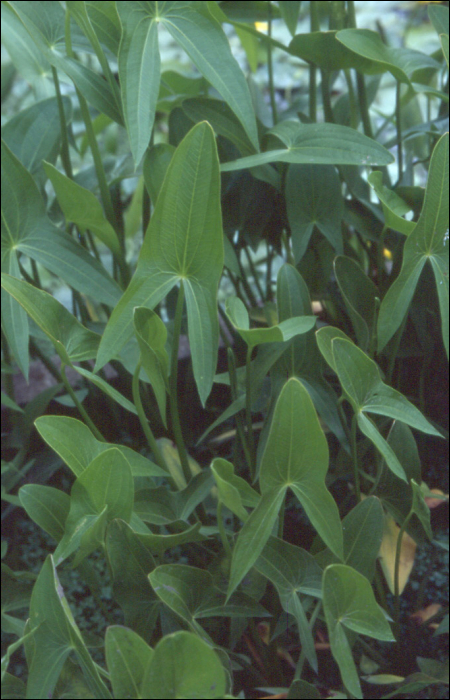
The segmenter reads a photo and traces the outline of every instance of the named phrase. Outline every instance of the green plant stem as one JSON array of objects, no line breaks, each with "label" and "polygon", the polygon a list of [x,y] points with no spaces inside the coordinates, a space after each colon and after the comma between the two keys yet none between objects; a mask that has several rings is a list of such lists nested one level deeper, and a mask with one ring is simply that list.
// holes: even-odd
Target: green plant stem
[{"label": "green plant stem", "polygon": [[279,512],[278,531],[278,537],[283,540],[284,530],[285,512],[285,508],[286,494],[285,495]]},{"label": "green plant stem", "polygon": [[396,547],[394,573],[394,594],[395,598],[394,613],[394,620],[398,633],[398,629],[400,614],[400,603],[399,580],[399,576],[400,560],[402,540],[407,527],[413,515],[413,511],[412,508],[402,524],[398,536]]},{"label": "green plant stem", "polygon": [[347,418],[343,409],[342,405],[345,400],[345,396],[341,396],[337,402],[337,408],[341,423],[348,440],[351,444],[351,435],[348,426],[347,422]]},{"label": "green plant stem", "polygon": [[65,371],[66,364],[62,363],[61,368],[61,375],[62,381],[66,389],[84,420],[94,435],[98,440],[102,442],[107,442],[103,436],[93,422],[79,400],[72,388],[68,380]]},{"label": "green plant stem", "polygon": [[227,557],[231,558],[232,554],[232,549],[228,540],[225,529],[223,519],[223,512],[222,514],[223,507],[223,503],[219,498],[217,509],[217,522],[220,535],[222,543],[224,547]]},{"label": "green plant stem", "polygon": [[32,258],[30,258],[31,265],[32,269],[35,286],[39,288],[40,289],[42,289],[42,285],[36,261]]},{"label": "green plant stem", "polygon": [[[312,122],[316,123],[317,119],[317,69],[314,65],[310,65],[309,72],[309,116]],[[310,5],[310,31],[315,32],[320,31],[320,23],[317,0],[311,0]]]},{"label": "green plant stem", "polygon": [[[237,387],[236,364],[235,356],[232,349],[228,348],[227,353],[229,376],[230,374],[230,384],[231,394],[233,402],[238,399]],[[244,453],[250,473],[252,468],[252,462],[251,455],[245,435],[241,414],[238,412],[235,417],[237,431]]]},{"label": "green plant stem", "polygon": [[240,260],[240,255],[238,255],[238,262],[241,274],[241,280],[243,287],[248,299],[250,306],[254,308],[258,306],[257,301],[252,289],[247,280],[247,275],[246,275]]},{"label": "green plant stem", "polygon": [[268,3],[268,36],[269,40],[267,43],[268,71],[269,81],[270,98],[272,113],[273,124],[276,125],[278,122],[278,115],[276,103],[274,82],[273,69],[272,42],[271,43],[272,33],[272,8],[270,0]]},{"label": "green plant stem", "polygon": [[349,26],[351,28],[357,28],[356,17],[355,4],[354,0],[348,0],[347,3],[347,7]]},{"label": "green plant stem", "polygon": [[266,272],[266,296],[265,298],[266,302],[270,302],[273,300],[272,279],[273,250],[270,248],[267,242],[267,249]]},{"label": "green plant stem", "polygon": [[[93,158],[96,173],[100,189],[101,198],[107,219],[113,227],[117,234],[123,246],[123,238],[120,234],[115,215],[110,192],[108,186],[103,163],[98,145],[96,139],[88,106],[86,101],[80,91],[76,88],[80,109],[86,130],[86,134]],[[117,256],[117,262],[121,270],[122,280],[124,286],[126,287],[130,280],[130,272],[125,260],[124,253],[120,256]],[[73,51],[71,42],[70,27],[70,14],[66,11],[66,22],[65,26],[66,40],[66,50],[69,57],[73,58]]]},{"label": "green plant stem", "polygon": [[380,297],[375,297],[375,303],[372,321],[372,325],[371,336],[368,353],[371,358],[373,359],[376,350],[377,344],[377,322],[379,310],[381,303]]},{"label": "green plant stem", "polygon": [[363,125],[365,135],[369,137],[369,138],[373,138],[373,132],[370,118],[368,102],[364,75],[357,71],[356,72],[357,87],[360,109]]},{"label": "green plant stem", "polygon": [[60,372],[50,359],[45,356],[41,351],[38,346],[32,338],[30,338],[30,349],[32,353],[36,355],[43,364],[56,380],[59,383],[63,383],[63,379]]},{"label": "green plant stem", "polygon": [[396,120],[395,118],[396,126],[397,149],[398,153],[397,155],[398,159],[398,178],[396,186],[400,184],[402,180],[403,176],[403,150],[402,127],[401,102],[401,82],[397,80],[396,89],[396,103],[395,110]]},{"label": "green plant stem", "polygon": [[358,463],[357,442],[357,426],[356,415],[352,416],[351,439],[352,457],[353,461],[354,477],[355,494],[358,504],[361,500],[360,479]]},{"label": "green plant stem", "polygon": [[143,199],[142,208],[142,223],[143,237],[145,240],[145,235],[150,221],[151,211],[151,204],[149,195],[144,183]]},{"label": "green plant stem", "polygon": [[141,367],[141,361],[140,359],[133,374],[132,389],[133,401],[137,411],[139,420],[150,449],[154,456],[157,464],[162,469],[170,476],[169,470],[162,455],[152,431],[145,415],[140,395],[139,382],[139,378]]},{"label": "green plant stem", "polygon": [[55,87],[60,121],[61,133],[61,159],[66,175],[71,179],[73,179],[73,173],[69,149],[69,145],[67,131],[67,124],[64,109],[60,88],[59,80],[56,69],[52,66],[52,74]]},{"label": "green plant stem", "polygon": [[[303,667],[306,659],[306,655],[302,647],[299,659],[297,663],[295,672],[294,676],[294,680],[299,680],[301,677],[303,671]],[[322,607],[322,600],[318,600],[311,616],[309,623],[310,630],[312,630]]]},{"label": "green plant stem", "polygon": [[294,266],[295,266],[295,262],[293,254],[291,248],[290,244],[290,240],[285,229],[284,228],[281,235],[282,237],[282,241],[284,244],[286,251],[286,258],[288,263]]},{"label": "green plant stem", "polygon": [[326,123],[334,123],[334,117],[332,109],[331,100],[330,73],[328,71],[321,69],[321,82],[322,96],[324,111],[324,115]]},{"label": "green plant stem", "polygon": [[181,281],[178,295],[174,323],[174,328],[172,346],[170,385],[170,403],[172,426],[183,472],[187,484],[191,479],[191,474],[188,462],[187,452],[182,434],[181,426],[179,417],[177,388],[178,368],[178,358],[179,342],[181,330],[183,309],[184,305],[184,287]]},{"label": "green plant stem", "polygon": [[251,410],[252,401],[251,388],[251,365],[252,347],[247,347],[246,362],[246,417],[249,449],[250,453],[250,472],[251,482],[253,482],[255,474],[256,466],[255,446]]},{"label": "green plant stem", "polygon": [[[6,373],[3,375],[2,373],[2,381],[4,382],[5,392],[10,399],[15,400],[14,383],[12,374]],[[2,328],[1,332],[2,346],[4,360],[7,365],[11,367],[11,355],[9,345],[5,335]],[[13,416],[13,422],[16,417],[17,416]],[[16,412],[11,412],[12,415]]]},{"label": "green plant stem", "polygon": [[356,99],[351,73],[348,68],[344,73],[347,84],[348,89],[350,112],[350,127],[357,130],[359,119],[357,109]]},{"label": "green plant stem", "polygon": [[257,271],[247,247],[245,246],[244,251],[248,261],[256,287],[260,296],[262,303],[264,302],[264,293],[261,286],[257,272]]}]

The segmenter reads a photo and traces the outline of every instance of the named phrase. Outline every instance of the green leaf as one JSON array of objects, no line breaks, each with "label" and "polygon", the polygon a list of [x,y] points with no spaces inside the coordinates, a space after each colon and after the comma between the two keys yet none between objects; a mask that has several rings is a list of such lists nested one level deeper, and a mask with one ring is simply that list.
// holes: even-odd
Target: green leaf
[{"label": "green leaf", "polygon": [[440,64],[429,56],[421,52],[405,48],[393,48],[383,42],[378,32],[366,29],[345,29],[338,32],[336,36],[337,40],[350,50],[366,59],[378,64],[380,71],[389,71],[399,81],[409,83],[416,72],[425,68],[439,70]]},{"label": "green leaf", "polygon": [[232,464],[226,460],[221,458],[215,458],[211,465],[211,470],[214,476],[217,486],[220,499],[225,506],[245,523],[249,516],[244,506],[255,507],[258,505],[260,498],[259,494],[242,478],[234,474],[234,468]]},{"label": "green leaf", "polygon": [[146,669],[153,656],[153,651],[140,636],[131,630],[121,626],[115,625],[107,627],[105,639],[105,649],[106,659],[115,698],[125,698],[138,700],[141,696],[140,690]]},{"label": "green leaf", "polygon": [[54,554],[57,566],[80,547],[80,551],[75,560],[75,565],[94,550],[99,544],[103,543],[105,527],[107,523],[116,518],[120,518],[126,521],[130,520],[133,506],[134,488],[130,466],[118,449],[112,448],[98,455],[76,480],[72,487],[70,501],[70,510],[65,526],[65,533]]},{"label": "green leaf", "polygon": [[201,400],[204,405],[212,386],[216,366],[219,332],[216,302],[218,286],[223,266],[223,236],[220,205],[220,184],[217,151],[211,127],[205,122],[193,128],[178,147],[170,163],[141,251],[136,272],[127,290],[116,307],[106,327],[98,353],[96,369],[100,368],[123,347],[132,333],[132,309],[137,306],[152,308],[181,280],[185,290],[187,304],[189,335],[195,377]]},{"label": "green leaf", "polygon": [[[42,161],[46,160],[52,163],[56,161],[59,153],[61,140],[61,126],[57,99],[53,97],[36,103],[21,111],[7,122],[2,128],[2,138],[10,150],[20,161],[25,168],[34,176],[42,172]],[[62,98],[66,122],[70,124],[72,120],[72,104],[69,97],[65,96]]]},{"label": "green leaf", "polygon": [[123,2],[118,1],[116,5],[122,26],[122,35],[118,59],[120,83],[126,128],[129,136],[131,149],[136,167],[138,166],[149,144],[154,121],[160,81],[160,57],[158,45],[158,26],[155,12],[151,8],[151,4],[131,1]]},{"label": "green leaf", "polygon": [[353,342],[344,332],[337,328],[331,326],[327,326],[319,329],[316,333],[316,339],[319,350],[329,366],[336,372],[337,372],[332,343],[335,338],[340,338]]},{"label": "green leaf", "polygon": [[11,410],[13,410],[17,412],[23,413],[23,409],[14,401],[7,395],[2,391],[1,392],[1,404],[5,406]]},{"label": "green leaf", "polygon": [[413,511],[420,521],[424,529],[427,536],[430,541],[433,539],[433,534],[430,519],[430,510],[424,498],[424,495],[419,485],[413,480],[411,480],[412,494],[413,492],[412,509]]},{"label": "green leaf", "polygon": [[52,695],[63,666],[70,654],[74,652],[94,697],[109,699],[113,697],[100,677],[96,667],[87,650],[69,607],[57,575],[52,556],[48,555],[43,565],[33,590],[30,607],[29,630],[35,630],[30,648],[32,649],[31,659],[27,653],[29,672],[27,686],[27,696],[43,700]]},{"label": "green leaf", "polygon": [[20,502],[30,518],[58,542],[63,536],[65,522],[69,513],[70,505],[70,497],[62,491],[51,487],[37,484],[26,484],[19,489],[19,494]]},{"label": "green leaf", "polygon": [[108,558],[111,567],[114,598],[122,608],[125,620],[125,624],[142,637],[146,642],[150,643],[161,604],[153,590],[148,579],[148,574],[156,567],[153,557],[128,524],[121,520],[113,520],[107,528],[106,539],[106,546]]},{"label": "green leaf", "polygon": [[322,539],[339,558],[343,558],[343,535],[338,510],[335,502],[325,485],[325,477],[328,466],[328,446],[311,399],[307,391],[297,379],[293,378],[286,383],[278,399],[260,469],[260,479],[261,491],[263,495],[273,490],[290,487],[300,501],[308,517]]},{"label": "green leaf", "polygon": [[224,697],[226,690],[225,670],[218,656],[208,644],[189,632],[181,631],[163,637],[156,646],[152,659],[146,671],[142,685],[142,693],[141,697],[145,700],[156,700],[160,698],[171,699],[189,697],[212,699]]},{"label": "green leaf", "polygon": [[2,699],[7,700],[25,700],[26,696],[26,687],[25,683],[18,678],[8,673],[5,673],[4,678],[1,685],[1,693]]},{"label": "green leaf", "polygon": [[133,403],[127,399],[110,384],[102,378],[91,372],[79,366],[72,367],[82,376],[92,383],[121,406],[133,414],[137,414],[137,411]]},{"label": "green leaf", "polygon": [[323,165],[305,165],[289,165],[286,181],[286,195],[287,213],[290,226],[296,265],[300,261],[305,253],[315,226],[319,229],[331,244],[338,254],[343,254],[343,244],[341,228],[341,222],[344,212],[344,204],[341,192],[341,183],[334,167]]},{"label": "green leaf", "polygon": [[250,324],[248,313],[242,301],[237,297],[229,297],[226,301],[225,311],[230,321],[250,348],[259,344],[264,343],[285,342],[299,334],[305,333],[309,331],[315,326],[316,320],[316,316],[305,316],[288,319],[275,326],[267,328],[249,329]]},{"label": "green leaf", "polygon": [[446,34],[440,36],[440,40],[444,57],[446,61],[447,65],[448,68],[449,64],[449,36],[450,35]]},{"label": "green leaf", "polygon": [[[15,359],[20,370],[28,382],[29,362],[29,354],[28,350],[29,336],[29,332],[28,317],[26,312],[16,300],[9,294],[1,293],[1,311],[2,327],[11,352]],[[14,249],[7,251],[3,251],[3,224],[2,227],[2,241],[1,272],[18,278],[21,275],[18,260],[18,255]]]},{"label": "green leaf", "polygon": [[[189,527],[182,521],[177,521],[177,527],[186,528],[179,532],[174,533],[176,534],[159,535],[151,533],[145,534],[136,532],[141,543],[145,545],[149,552],[158,556],[163,556],[166,551],[174,547],[178,547],[184,544],[195,542],[201,542],[206,540],[207,536],[199,532],[202,527],[201,522],[197,522],[193,526]],[[132,520],[130,525],[133,525]]]},{"label": "green leaf", "polygon": [[145,185],[150,196],[152,203],[156,204],[169,164],[176,149],[169,144],[162,143],[154,145],[148,149],[143,162],[143,172]]},{"label": "green leaf", "polygon": [[154,392],[156,398],[163,423],[167,428],[166,415],[166,393],[168,389],[169,359],[166,349],[167,333],[166,326],[156,313],[143,307],[135,307],[134,312],[134,323],[135,333],[139,344],[141,361]]},{"label": "green leaf", "polygon": [[272,133],[285,143],[287,148],[273,150],[221,164],[221,172],[227,172],[249,168],[267,163],[276,162],[319,164],[330,165],[337,164],[360,165],[368,166],[389,164],[393,162],[394,158],[385,148],[375,141],[348,127],[328,123],[316,124],[301,124],[297,122],[288,121],[283,122],[272,129]]},{"label": "green leaf", "polygon": [[428,12],[429,18],[433,25],[438,35],[445,34],[449,34],[449,12],[448,7],[433,5],[429,5]]},{"label": "green leaf", "polygon": [[195,10],[185,3],[180,2],[168,7],[167,15],[160,17],[161,22],[186,52],[202,74],[219,93],[228,104],[244,128],[255,150],[259,151],[259,143],[255,117],[250,94],[245,78],[237,62],[233,56],[226,36],[218,23],[211,18]]},{"label": "green leaf", "polygon": [[100,41],[117,57],[121,35],[121,26],[119,17],[117,12],[116,3],[112,0],[93,0],[85,3],[91,23]]},{"label": "green leaf", "polygon": [[428,422],[417,408],[412,404],[399,392],[382,382],[379,369],[376,363],[372,360],[361,350],[349,341],[338,337],[331,342],[337,371],[342,387],[347,395],[354,409],[355,413],[368,412],[386,416],[401,421],[414,428],[428,434],[440,437],[440,433]]},{"label": "green leaf", "polygon": [[255,153],[255,147],[241,124],[227,103],[216,99],[200,97],[183,101],[182,108],[188,117],[195,123],[205,120],[209,122],[216,133],[233,142],[244,156]]},{"label": "green leaf", "polygon": [[408,235],[414,230],[416,224],[403,218],[403,215],[411,211],[411,208],[395,192],[386,187],[383,183],[383,174],[379,171],[373,171],[368,177],[368,182],[375,191],[382,204],[386,226],[403,234]]},{"label": "green leaf", "polygon": [[40,290],[28,283],[10,276],[1,274],[1,282],[3,289],[16,299],[51,341],[64,364],[70,365],[74,362],[92,359],[96,357],[100,339],[99,335],[87,329],[59,302],[48,293]]},{"label": "green leaf", "polygon": [[301,4],[301,0],[290,0],[288,1],[280,1],[279,6],[281,14],[292,36],[295,36],[298,21]]},{"label": "green leaf", "polygon": [[106,218],[99,202],[94,194],[61,173],[49,163],[44,163],[44,170],[52,183],[58,200],[67,222],[74,222],[83,232],[88,229],[102,241],[116,256],[121,257],[122,253],[119,241],[116,232]]},{"label": "green leaf", "polygon": [[384,70],[372,61],[362,58],[338,41],[336,37],[338,31],[317,31],[319,32],[302,33],[295,36],[292,40],[289,46],[289,53],[302,59],[322,69],[330,72],[352,68],[357,68],[364,73],[376,73]]},{"label": "green leaf", "polygon": [[[47,217],[44,202],[31,175],[3,142],[2,144],[2,259],[9,252],[24,253],[61,278],[75,289],[90,296],[98,302],[115,306],[120,296],[120,289],[101,264],[70,236],[53,225]],[[20,209],[15,205],[18,201],[22,202]]]},{"label": "green leaf", "polygon": [[314,686],[310,684],[305,681],[299,680],[295,680],[292,685],[287,696],[289,700],[297,699],[306,700],[314,700],[319,699],[322,697],[319,691]]},{"label": "green leaf", "polygon": [[343,682],[349,691],[357,698],[363,698],[356,669],[347,637],[344,628],[360,634],[366,635],[387,642],[391,642],[395,640],[383,611],[376,601],[373,591],[369,582],[364,576],[348,566],[337,564],[326,567],[323,576],[323,604],[329,635],[332,653],[339,666]]},{"label": "green leaf", "polygon": [[325,542],[339,559],[343,559],[343,538],[338,509],[324,482],[328,464],[328,445],[319,423],[314,407],[307,391],[297,379],[290,379],[282,389],[276,405],[266,446],[262,457],[260,470],[261,500],[244,525],[238,536],[233,552],[228,592],[229,596],[255,562],[268,539],[287,489],[291,488],[301,503],[312,524]]},{"label": "green leaf", "polygon": [[338,256],[334,262],[334,269],[337,281],[353,326],[359,345],[365,352],[369,351],[376,319],[377,301],[378,291],[372,281],[363,271],[357,262],[347,256]]},{"label": "green leaf", "polygon": [[35,426],[44,441],[56,452],[72,471],[76,477],[80,476],[93,460],[105,451],[114,447],[118,449],[129,464],[133,477],[142,476],[149,477],[156,476],[160,477],[168,475],[162,469],[140,454],[125,446],[102,442],[96,439],[88,427],[80,421],[69,417],[61,416],[41,416],[35,422]]},{"label": "green leaf", "polygon": [[213,584],[212,575],[207,571],[195,567],[176,564],[170,564],[157,567],[149,575],[150,582],[155,592],[161,600],[207,642],[209,637],[195,620],[211,617],[266,617],[270,615],[265,608],[248,596],[242,593],[235,593],[225,605],[225,594]]},{"label": "green leaf", "polygon": [[49,80],[51,73],[50,65],[42,53],[30,39],[28,32],[19,18],[9,3],[1,2],[2,41],[9,54],[14,65],[22,77],[33,86],[39,98],[49,97],[51,93]]},{"label": "green leaf", "polygon": [[304,550],[271,535],[255,564],[255,568],[276,586],[283,609],[296,618],[302,647],[312,668],[316,671],[318,664],[312,634],[298,593],[302,593],[319,598],[323,597],[321,585],[322,572],[314,557]]},{"label": "green leaf", "polygon": [[172,492],[163,486],[156,489],[144,489],[136,493],[135,500],[135,510],[141,519],[147,522],[158,525],[164,525],[181,520],[186,521],[196,507],[206,496],[213,485],[212,473],[206,469],[196,474],[190,481],[187,487],[177,492]]}]

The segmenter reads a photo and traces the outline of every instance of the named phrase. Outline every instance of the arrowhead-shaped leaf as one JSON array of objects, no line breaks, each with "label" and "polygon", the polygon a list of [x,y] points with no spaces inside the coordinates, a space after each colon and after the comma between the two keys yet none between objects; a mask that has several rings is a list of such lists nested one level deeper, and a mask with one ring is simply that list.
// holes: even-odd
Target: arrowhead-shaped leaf
[{"label": "arrowhead-shaped leaf", "polygon": [[130,466],[119,450],[112,448],[98,455],[76,480],[72,488],[70,510],[65,526],[65,533],[54,554],[56,566],[82,546],[76,561],[80,561],[99,545],[103,543],[105,527],[107,523],[116,518],[120,518],[126,521],[130,520],[133,506],[134,488]]},{"label": "arrowhead-shaped leaf", "polygon": [[330,165],[303,165],[289,165],[286,181],[286,197],[287,211],[291,232],[295,260],[296,264],[301,260],[307,249],[312,234],[315,226],[324,235],[333,247],[338,255],[343,255],[343,244],[341,228],[341,220],[344,214],[344,204],[341,184],[335,168]]},{"label": "arrowhead-shaped leaf", "polygon": [[220,204],[220,186],[218,160],[213,132],[209,124],[203,123],[193,128],[178,147],[170,163],[141,251],[136,272],[127,290],[116,307],[106,327],[98,353],[96,369],[102,366],[123,347],[132,333],[133,308],[140,305],[153,309],[180,280],[185,288],[188,314],[189,334],[195,377],[201,400],[205,402],[212,386],[216,365],[219,332],[216,303],[218,285],[223,266],[223,237]]},{"label": "arrowhead-shaped leaf", "polygon": [[41,436],[50,447],[56,452],[72,471],[76,477],[80,476],[93,460],[102,453],[114,447],[118,449],[129,464],[134,477],[141,476],[149,477],[154,476],[167,476],[166,472],[139,453],[125,446],[102,442],[96,439],[88,427],[80,421],[66,416],[41,416],[35,422],[35,426]]},{"label": "arrowhead-shaped leaf", "polygon": [[221,172],[227,172],[249,168],[267,163],[276,162],[331,165],[335,164],[360,165],[370,166],[375,165],[386,165],[393,162],[394,158],[381,144],[348,127],[328,123],[316,124],[301,124],[297,122],[289,121],[280,123],[270,131],[285,144],[286,148],[271,150],[234,161],[221,164]]},{"label": "arrowhead-shaped leaf", "polygon": [[428,180],[423,207],[418,223],[405,242],[401,272],[389,289],[381,305],[378,321],[378,349],[380,353],[400,326],[407,312],[425,263],[429,260],[435,275],[440,305],[444,343],[448,357],[449,353],[449,206],[448,198],[449,178],[449,162],[448,151],[449,137],[448,133],[440,138],[433,151],[431,159]]},{"label": "arrowhead-shaped leaf", "polygon": [[377,603],[370,583],[364,576],[348,566],[337,564],[326,567],[323,576],[323,604],[329,635],[332,653],[339,666],[344,684],[355,697],[362,698],[359,680],[348,640],[344,628],[384,641],[396,641],[392,633],[383,611]]}]

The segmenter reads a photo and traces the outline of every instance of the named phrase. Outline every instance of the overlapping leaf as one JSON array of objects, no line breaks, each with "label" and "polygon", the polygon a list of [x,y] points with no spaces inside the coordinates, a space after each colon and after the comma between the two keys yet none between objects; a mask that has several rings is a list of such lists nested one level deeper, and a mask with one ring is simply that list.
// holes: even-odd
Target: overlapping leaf
[{"label": "overlapping leaf", "polygon": [[166,425],[166,394],[168,386],[169,360],[165,347],[167,339],[167,330],[165,325],[156,313],[143,307],[139,307],[134,309],[134,323],[135,333],[139,344],[141,361],[155,394],[163,423]]},{"label": "overlapping leaf", "polygon": [[378,350],[380,353],[400,326],[407,312],[423,269],[427,261],[431,263],[436,281],[440,305],[444,345],[449,356],[449,203],[448,199],[449,177],[449,137],[448,133],[440,138],[433,151],[423,207],[418,223],[410,234],[404,246],[402,269],[399,275],[389,289],[381,305],[378,322]]},{"label": "overlapping leaf", "polygon": [[190,57],[203,75],[220,93],[242,124],[254,148],[258,151],[258,140],[255,119],[249,91],[242,72],[232,54],[227,40],[220,26],[206,13],[199,12],[188,3],[178,2],[154,3],[129,2],[117,2],[117,7],[123,28],[122,38],[119,53],[119,71],[125,118],[133,155],[136,165],[140,162],[149,144],[160,86],[160,59],[158,43],[158,25],[165,27]]},{"label": "overlapping leaf", "polygon": [[385,220],[385,225],[408,236],[414,229],[416,224],[403,218],[405,214],[411,211],[409,205],[397,195],[395,191],[388,188],[383,184],[383,175],[381,171],[374,171],[368,176],[368,181],[375,191],[382,204]]},{"label": "overlapping leaf", "polygon": [[315,316],[305,316],[287,319],[277,325],[266,328],[260,328],[250,329],[250,323],[248,313],[242,301],[237,297],[229,297],[226,302],[226,313],[229,319],[249,347],[253,347],[260,344],[264,343],[285,342],[293,338],[297,335],[308,332],[315,326],[316,320]]},{"label": "overlapping leaf", "polygon": [[99,454],[75,481],[71,491],[70,511],[65,526],[65,532],[54,554],[56,566],[78,550],[74,566],[104,542],[106,524],[117,517],[126,521],[130,520],[133,506],[134,488],[130,466],[119,450],[112,448]]},{"label": "overlapping leaf", "polygon": [[328,465],[328,445],[319,423],[314,407],[307,391],[297,379],[289,379],[281,392],[276,405],[269,435],[262,459],[260,472],[261,500],[244,525],[240,532],[233,551],[228,596],[232,593],[259,556],[270,535],[287,490],[291,488],[301,503],[313,525],[326,543],[340,560],[343,556],[343,536],[338,510],[335,502],[325,486],[324,480]]},{"label": "overlapping leaf", "polygon": [[35,421],[35,425],[40,435],[51,448],[56,452],[72,471],[76,477],[80,476],[93,460],[102,453],[114,447],[119,450],[130,466],[131,471],[134,477],[141,476],[166,476],[166,472],[139,453],[128,447],[99,441],[94,436],[88,427],[80,421],[66,416],[41,416]]},{"label": "overlapping leaf", "polygon": [[378,293],[376,288],[371,279],[366,275],[358,264],[351,258],[344,256],[340,256],[335,259],[334,264],[335,275],[355,332],[359,345],[365,352],[369,351],[376,320],[376,300]]},{"label": "overlapping leaf", "polygon": [[118,625],[107,627],[105,639],[105,654],[113,691],[116,698],[120,697],[137,700],[141,699],[141,686],[146,669],[150,662],[154,652],[138,634],[131,630]]},{"label": "overlapping leaf", "polygon": [[394,160],[392,155],[379,143],[348,127],[328,123],[316,124],[302,124],[292,121],[284,121],[270,131],[284,143],[286,147],[268,151],[221,164],[221,172],[227,172],[249,168],[273,162],[281,162],[303,164],[319,164],[326,165],[339,164],[372,166],[373,165],[388,165]]},{"label": "overlapping leaf", "polygon": [[216,301],[217,289],[223,266],[223,237],[220,206],[220,184],[217,152],[213,133],[209,124],[203,123],[193,128],[178,147],[170,163],[141,251],[136,272],[127,290],[116,307],[105,330],[99,350],[96,369],[102,366],[121,349],[131,335],[133,307],[140,306],[154,308],[179,281],[184,285],[187,305],[190,343],[195,377],[201,400],[205,402],[213,383],[218,347],[218,323]]}]

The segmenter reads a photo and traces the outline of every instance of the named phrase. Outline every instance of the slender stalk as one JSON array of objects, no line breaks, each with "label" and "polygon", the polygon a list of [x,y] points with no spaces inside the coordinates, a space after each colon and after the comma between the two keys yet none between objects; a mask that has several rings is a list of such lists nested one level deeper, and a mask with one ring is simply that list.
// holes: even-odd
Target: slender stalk
[{"label": "slender stalk", "polygon": [[231,558],[232,554],[232,550],[225,530],[223,519],[223,512],[222,514],[223,507],[223,503],[219,498],[217,509],[217,521],[220,537],[226,553],[227,557]]},{"label": "slender stalk", "polygon": [[149,194],[144,184],[143,200],[142,207],[142,223],[143,237],[145,240],[145,235],[150,221],[151,209],[151,204]]},{"label": "slender stalk", "polygon": [[267,303],[273,300],[272,279],[272,271],[273,253],[273,249],[269,248],[269,244],[267,242],[267,250],[268,252],[266,266],[266,297],[265,299]]},{"label": "slender stalk", "polygon": [[331,100],[330,73],[328,71],[321,69],[321,82],[322,96],[324,112],[325,121],[329,123],[334,123],[334,117],[332,109]]},{"label": "slender stalk", "polygon": [[184,287],[181,281],[178,296],[175,315],[172,350],[170,384],[170,402],[172,426],[177,447],[185,479],[188,484],[191,479],[191,474],[188,462],[187,452],[182,434],[181,426],[179,417],[177,388],[178,368],[178,353],[184,303]]},{"label": "slender stalk", "polygon": [[361,500],[360,480],[358,464],[357,441],[357,425],[356,416],[354,415],[352,419],[351,438],[352,456],[353,460],[354,476],[355,493],[358,504]]},{"label": "slender stalk", "polygon": [[[312,64],[309,69],[309,114],[311,121],[315,123],[317,120],[317,68]],[[320,31],[320,21],[317,0],[311,0],[310,5],[310,28],[311,32],[315,32]]]},{"label": "slender stalk", "polygon": [[357,88],[358,92],[359,102],[360,108],[364,131],[365,135],[373,139],[373,132],[370,118],[368,102],[365,82],[364,75],[357,71],[356,72]]},{"label": "slender stalk", "polygon": [[398,178],[396,186],[401,182],[403,175],[403,145],[402,132],[401,109],[401,82],[397,79],[396,90],[396,104],[395,108],[396,120],[396,135],[397,141],[398,163]]},{"label": "slender stalk", "polygon": [[278,122],[278,114],[277,110],[275,92],[273,70],[272,41],[271,43],[272,33],[272,8],[270,0],[268,3],[268,35],[269,41],[267,42],[268,66],[269,85],[270,93],[270,98],[272,113],[273,123],[275,126]]},{"label": "slender stalk", "polygon": [[42,285],[36,261],[32,258],[30,258],[33,276],[35,282],[35,286],[39,288],[40,289],[42,289]]},{"label": "slender stalk", "polygon": [[61,93],[59,80],[56,69],[52,66],[52,74],[55,87],[60,121],[61,141],[61,159],[66,175],[71,179],[73,179],[73,173],[69,149],[69,145],[67,133],[67,125],[63,103]]},{"label": "slender stalk", "polygon": [[245,292],[252,307],[257,307],[257,300],[254,294],[252,289],[247,280],[247,276],[243,268],[240,258],[240,253],[238,256],[238,262],[241,274],[241,281]]},{"label": "slender stalk", "polygon": [[278,531],[278,537],[283,540],[284,531],[285,509],[286,493],[285,495],[279,512]]},{"label": "slender stalk", "polygon": [[[5,390],[6,394],[14,401],[15,397],[13,375],[6,372],[2,377],[2,381],[4,382]],[[2,328],[1,333],[2,347],[4,359],[5,363],[9,366],[11,366],[11,355],[9,345],[5,335]],[[16,412],[11,412],[12,415]]]},{"label": "slender stalk", "polygon": [[140,395],[139,382],[139,378],[141,367],[141,362],[140,359],[133,374],[132,387],[133,401],[137,411],[140,423],[148,443],[149,447],[155,458],[156,463],[170,476],[170,472],[160,451],[157,443],[146,417],[143,407]]},{"label": "slender stalk", "polygon": [[258,276],[257,271],[247,247],[245,247],[244,250],[246,256],[252,273],[253,278],[262,302],[264,302],[264,295]]},{"label": "slender stalk", "polygon": [[357,28],[356,17],[355,4],[354,0],[348,0],[347,4],[347,8],[349,25],[350,28]]},{"label": "slender stalk", "polygon": [[345,400],[345,396],[341,396],[337,402],[337,408],[341,423],[345,433],[350,444],[351,441],[351,437],[347,422],[347,418],[342,405]]},{"label": "slender stalk", "polygon": [[252,384],[251,379],[251,365],[252,347],[247,347],[246,364],[246,416],[248,436],[248,440],[250,455],[250,472],[251,482],[253,482],[256,468],[256,456],[251,409],[252,401],[251,388]]},{"label": "slender stalk", "polygon": [[[237,389],[236,364],[234,352],[231,348],[228,348],[227,353],[228,363],[228,367],[230,378],[230,384],[231,394],[233,402],[238,398]],[[252,460],[249,448],[245,435],[241,414],[238,412],[235,417],[237,431],[244,453],[248,466],[250,474],[251,473],[252,465]]]},{"label": "slender stalk", "polygon": [[403,536],[409,523],[413,514],[412,508],[402,524],[398,536],[396,547],[394,573],[394,587],[395,605],[394,618],[396,626],[398,628],[400,613],[400,603],[399,580],[400,559],[402,542]]},{"label": "slender stalk", "polygon": [[355,93],[351,73],[349,69],[345,69],[344,73],[347,84],[349,97],[350,113],[350,127],[357,130],[359,120],[357,108]]},{"label": "slender stalk", "polygon": [[[86,130],[86,134],[93,158],[102,201],[106,216],[109,221],[120,238],[116,219],[102,159],[93,128],[89,110],[87,103],[80,91],[76,88],[80,109]],[[130,274],[124,256],[118,256],[117,261],[120,267],[124,286],[127,285],[130,279]],[[65,28],[66,34],[66,50],[69,57],[73,57],[73,51],[71,43],[70,26],[70,15],[67,11]]]},{"label": "slender stalk", "polygon": [[[306,659],[306,655],[303,648],[302,648],[298,662],[296,668],[294,676],[294,680],[300,680],[303,670],[304,663]],[[314,610],[309,621],[309,626],[311,630],[312,630],[322,607],[322,600],[318,600]]]},{"label": "slender stalk", "polygon": [[61,366],[61,375],[62,381],[67,391],[71,397],[78,410],[96,438],[102,442],[107,442],[103,436],[95,425],[90,417],[84,408],[73,390],[71,385],[67,378],[65,371],[65,366],[63,363]]},{"label": "slender stalk", "polygon": [[372,323],[372,329],[370,342],[368,354],[373,359],[375,353],[377,342],[377,320],[381,301],[379,297],[375,297],[375,302]]}]

